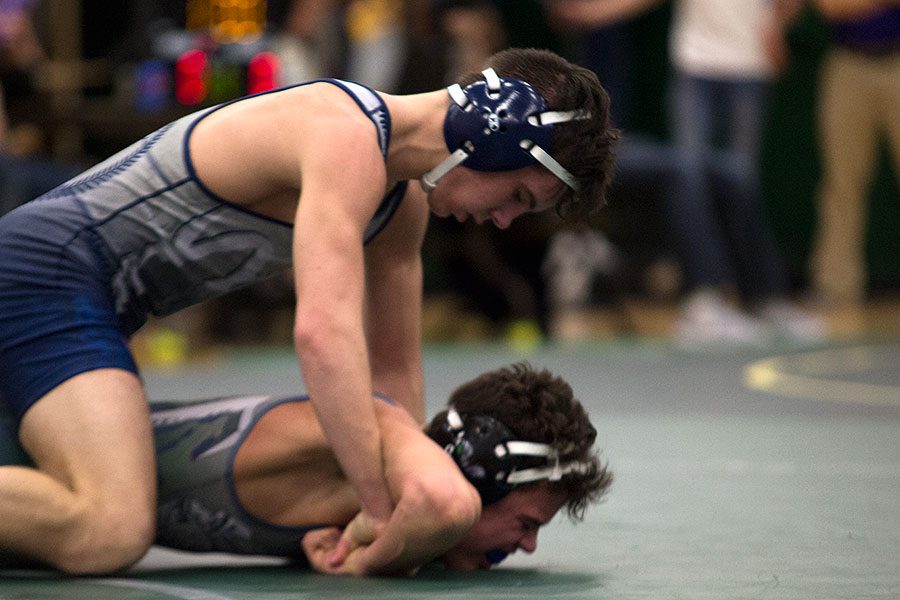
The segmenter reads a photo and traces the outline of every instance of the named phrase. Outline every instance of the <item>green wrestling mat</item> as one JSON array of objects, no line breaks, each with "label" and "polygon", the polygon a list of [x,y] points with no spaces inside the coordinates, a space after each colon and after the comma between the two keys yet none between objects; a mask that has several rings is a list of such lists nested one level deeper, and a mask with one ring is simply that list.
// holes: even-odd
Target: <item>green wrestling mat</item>
[{"label": "green wrestling mat", "polygon": [[[598,429],[598,445],[617,477],[606,502],[589,510],[585,522],[574,526],[562,514],[541,533],[535,555],[515,555],[493,571],[456,575],[433,566],[412,580],[335,578],[297,571],[274,560],[190,555],[155,548],[136,568],[115,577],[66,579],[41,571],[0,570],[0,599],[172,599],[211,600],[333,598],[426,598],[723,599],[900,598],[900,343],[877,342],[807,348],[779,347],[755,351],[690,353],[657,342],[612,342],[540,349],[526,358],[569,379]],[[245,393],[292,393],[301,385],[291,349],[229,351],[215,361],[144,374],[151,398],[182,399]],[[433,415],[457,383],[519,358],[502,346],[428,346],[425,356],[428,413]]]}]

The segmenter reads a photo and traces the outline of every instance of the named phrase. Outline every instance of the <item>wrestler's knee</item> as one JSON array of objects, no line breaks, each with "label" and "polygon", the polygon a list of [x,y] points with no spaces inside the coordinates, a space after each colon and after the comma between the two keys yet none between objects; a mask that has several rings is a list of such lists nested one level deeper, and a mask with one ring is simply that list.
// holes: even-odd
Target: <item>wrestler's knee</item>
[{"label": "wrestler's knee", "polygon": [[127,505],[107,506],[83,498],[73,504],[71,515],[67,515],[66,535],[61,536],[61,541],[55,555],[54,566],[67,574],[79,575],[111,573],[127,568],[135,563],[145,554],[152,544],[155,531],[155,514],[151,507],[140,507]]}]

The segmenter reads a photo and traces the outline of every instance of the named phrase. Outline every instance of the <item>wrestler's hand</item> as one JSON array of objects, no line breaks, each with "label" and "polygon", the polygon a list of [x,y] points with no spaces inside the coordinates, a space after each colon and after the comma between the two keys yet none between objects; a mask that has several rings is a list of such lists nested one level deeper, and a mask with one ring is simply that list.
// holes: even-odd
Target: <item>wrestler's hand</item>
[{"label": "wrestler's hand", "polygon": [[331,566],[330,562],[327,558],[335,549],[341,537],[342,533],[340,529],[336,527],[327,527],[308,531],[303,537],[301,543],[303,549],[312,567],[316,570],[323,573],[334,574],[340,572]]},{"label": "wrestler's hand", "polygon": [[346,560],[350,553],[362,546],[366,546],[372,543],[384,530],[386,523],[377,520],[366,512],[361,511],[347,524],[334,548],[329,554],[327,559],[330,567],[337,568]]}]

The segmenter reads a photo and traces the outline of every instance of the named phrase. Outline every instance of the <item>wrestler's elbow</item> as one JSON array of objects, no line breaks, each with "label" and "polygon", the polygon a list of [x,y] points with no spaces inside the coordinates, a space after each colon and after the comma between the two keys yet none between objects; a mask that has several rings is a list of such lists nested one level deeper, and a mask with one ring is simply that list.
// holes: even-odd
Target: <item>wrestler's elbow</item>
[{"label": "wrestler's elbow", "polygon": [[480,516],[481,504],[476,491],[462,478],[435,478],[419,480],[411,484],[414,489],[409,492],[415,499],[416,512],[428,523],[435,533],[441,536],[456,534],[460,536],[473,526]]},{"label": "wrestler's elbow", "polygon": [[293,338],[296,351],[302,358],[327,360],[336,347],[337,335],[337,327],[330,316],[323,311],[307,309],[302,311],[298,310],[293,330]]},{"label": "wrestler's elbow", "polygon": [[475,525],[480,515],[481,505],[476,493],[475,498],[470,494],[463,492],[444,499],[439,512],[439,522],[446,533],[459,538]]}]

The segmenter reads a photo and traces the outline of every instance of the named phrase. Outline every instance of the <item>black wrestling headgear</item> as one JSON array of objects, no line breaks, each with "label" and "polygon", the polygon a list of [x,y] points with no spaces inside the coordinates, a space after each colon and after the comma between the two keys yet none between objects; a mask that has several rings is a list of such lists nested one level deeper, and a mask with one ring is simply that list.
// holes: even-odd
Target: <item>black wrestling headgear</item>
[{"label": "black wrestling headgear", "polygon": [[518,485],[542,480],[558,481],[568,474],[589,468],[589,464],[576,461],[560,463],[558,452],[549,444],[517,440],[509,428],[497,419],[486,415],[470,414],[462,416],[452,407],[448,410],[446,422],[432,437],[454,460],[468,481],[477,489],[484,505],[498,501]]}]

